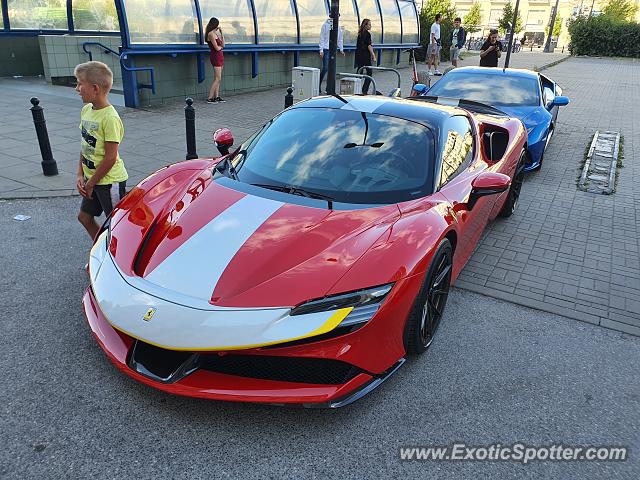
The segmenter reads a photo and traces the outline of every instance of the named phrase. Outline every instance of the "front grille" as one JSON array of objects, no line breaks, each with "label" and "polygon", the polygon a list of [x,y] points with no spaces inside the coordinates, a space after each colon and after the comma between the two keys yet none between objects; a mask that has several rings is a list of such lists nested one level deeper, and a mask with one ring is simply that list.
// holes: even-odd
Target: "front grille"
[{"label": "front grille", "polygon": [[347,363],[336,360],[326,359],[291,357],[263,356],[237,355],[208,355],[201,357],[201,368],[214,372],[251,378],[302,383],[338,385],[343,384],[350,380],[363,371]]},{"label": "front grille", "polygon": [[131,351],[129,361],[130,368],[146,376],[162,382],[169,383],[176,381],[192,371],[195,358],[193,352],[174,351],[163,349],[138,340]]},{"label": "front grille", "polygon": [[228,354],[223,355],[173,351],[154,346],[138,340],[130,352],[128,364],[133,370],[157,381],[165,383],[174,383],[195,371],[201,369],[213,372],[249,378],[312,384],[339,385],[347,382],[364,371],[352,365],[338,360],[311,358]]}]

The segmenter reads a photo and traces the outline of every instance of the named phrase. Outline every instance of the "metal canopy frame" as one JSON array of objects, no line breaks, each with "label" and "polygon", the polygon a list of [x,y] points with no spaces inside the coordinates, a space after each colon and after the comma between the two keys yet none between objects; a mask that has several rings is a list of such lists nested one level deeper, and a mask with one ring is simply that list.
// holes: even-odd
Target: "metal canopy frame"
[{"label": "metal canopy frame", "polygon": [[[199,83],[204,81],[204,57],[210,52],[204,38],[202,13],[199,0],[192,0],[198,21],[198,43],[180,44],[140,44],[132,43],[124,0],[114,0],[120,31],[108,31],[76,30],[73,20],[73,0],[66,0],[67,22],[67,30],[49,30],[11,29],[10,20],[8,13],[8,0],[0,0],[0,5],[3,15],[3,24],[0,30],[0,36],[29,36],[74,34],[108,36],[121,36],[120,62],[123,70],[123,86],[125,93],[125,105],[133,107],[139,106],[138,88],[149,88],[155,91],[155,80],[152,76],[150,85],[138,84],[136,72],[144,70],[153,72],[153,67],[136,67],[134,57],[145,55],[166,55],[175,57],[179,55],[197,55]],[[233,54],[252,54],[252,79],[259,75],[259,52],[294,53],[294,66],[299,66],[299,52],[318,50],[317,44],[300,44],[301,33],[299,9],[296,0],[290,0],[296,19],[296,43],[286,44],[261,44],[259,40],[259,23],[254,0],[248,0],[254,25],[254,44],[230,44],[225,47],[225,52]],[[381,36],[381,45],[375,46],[378,53],[378,65],[380,64],[382,51],[387,50],[397,51],[396,64],[400,62],[401,51],[418,43],[403,43],[404,32],[400,0],[394,0],[399,15],[401,28],[401,44],[384,44],[384,18],[379,0],[373,0],[377,7],[382,29]],[[362,20],[357,0],[343,0],[352,2],[359,24]],[[355,45],[345,45],[345,51],[355,51]],[[419,31],[419,22],[415,0],[413,4]],[[328,12],[330,8],[330,0],[324,0]]]}]

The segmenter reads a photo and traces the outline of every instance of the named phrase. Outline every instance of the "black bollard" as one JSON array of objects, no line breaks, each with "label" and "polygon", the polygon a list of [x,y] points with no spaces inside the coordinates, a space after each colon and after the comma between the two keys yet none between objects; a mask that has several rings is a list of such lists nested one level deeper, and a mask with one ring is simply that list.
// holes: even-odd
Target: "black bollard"
[{"label": "black bollard", "polygon": [[193,106],[193,98],[186,98],[186,104],[187,104],[184,108],[185,112],[186,134],[187,152],[186,156],[186,160],[189,160],[198,158],[196,151],[195,119],[195,110]]},{"label": "black bollard", "polygon": [[285,96],[285,101],[284,105],[285,109],[293,105],[293,100],[294,98],[292,92],[293,94],[293,90],[292,86],[287,88],[287,93]]},{"label": "black bollard", "polygon": [[41,153],[43,160],[41,163],[44,176],[53,176],[58,174],[57,164],[53,157],[46,126],[46,122],[44,118],[43,108],[39,104],[40,100],[36,97],[32,97],[30,101],[32,105],[31,110],[40,148]]}]

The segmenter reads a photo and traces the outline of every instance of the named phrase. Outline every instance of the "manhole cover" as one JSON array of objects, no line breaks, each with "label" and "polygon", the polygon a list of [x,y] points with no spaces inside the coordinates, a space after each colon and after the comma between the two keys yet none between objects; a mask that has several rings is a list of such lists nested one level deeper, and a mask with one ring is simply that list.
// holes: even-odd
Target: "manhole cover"
[{"label": "manhole cover", "polygon": [[587,192],[603,194],[612,194],[615,187],[616,169],[619,151],[620,141],[620,134],[616,132],[602,132],[596,131],[592,140],[578,185],[579,189]]}]

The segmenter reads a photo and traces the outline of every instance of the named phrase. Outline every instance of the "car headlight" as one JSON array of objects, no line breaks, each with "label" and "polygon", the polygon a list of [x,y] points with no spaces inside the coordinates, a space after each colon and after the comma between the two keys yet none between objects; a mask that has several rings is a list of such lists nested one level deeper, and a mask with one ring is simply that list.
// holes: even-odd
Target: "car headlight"
[{"label": "car headlight", "polygon": [[290,313],[291,316],[335,310],[352,307],[351,311],[338,326],[348,326],[366,322],[372,318],[393,286],[393,283],[384,285],[347,293],[327,297],[306,302],[293,308]]}]

